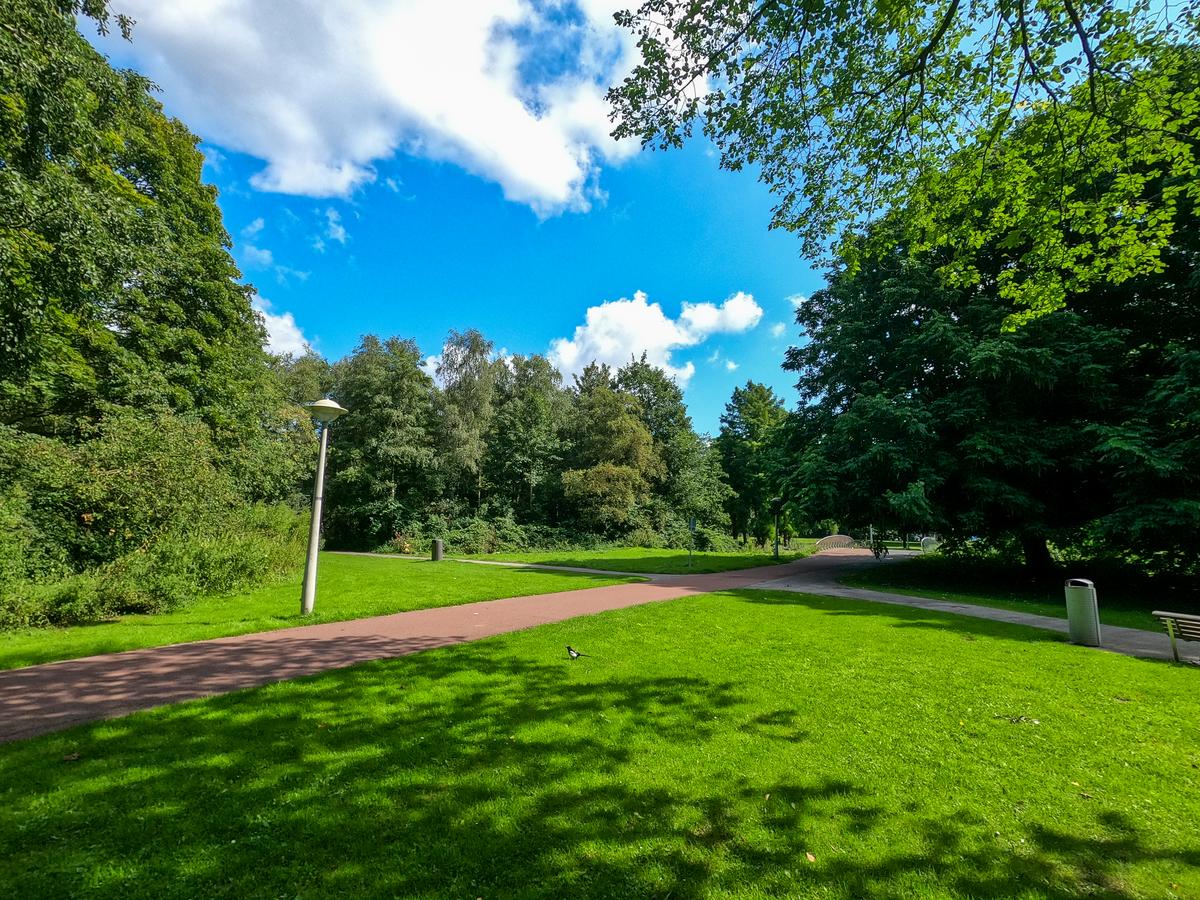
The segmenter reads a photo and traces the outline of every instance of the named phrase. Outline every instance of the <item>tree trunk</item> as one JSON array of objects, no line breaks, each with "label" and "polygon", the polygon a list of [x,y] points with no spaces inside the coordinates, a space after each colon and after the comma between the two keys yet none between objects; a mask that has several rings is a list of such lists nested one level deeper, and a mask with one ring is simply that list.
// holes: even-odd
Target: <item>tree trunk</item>
[{"label": "tree trunk", "polygon": [[1047,545],[1045,538],[1033,535],[1022,535],[1021,543],[1026,569],[1032,573],[1037,574],[1049,572],[1053,569],[1054,563]]}]

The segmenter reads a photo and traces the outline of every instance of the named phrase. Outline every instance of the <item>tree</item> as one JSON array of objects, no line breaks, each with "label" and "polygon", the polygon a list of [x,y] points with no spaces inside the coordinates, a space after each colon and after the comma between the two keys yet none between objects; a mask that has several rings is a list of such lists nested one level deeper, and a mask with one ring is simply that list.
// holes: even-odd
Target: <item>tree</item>
[{"label": "tree", "polygon": [[874,245],[891,250],[857,257],[855,266],[842,268],[796,314],[810,342],[789,350],[785,368],[797,373],[804,403],[789,421],[785,451],[790,492],[810,516],[901,528],[930,528],[960,542],[973,538],[1020,550],[1033,570],[1050,563],[1048,545],[1136,558],[1149,567],[1195,571],[1200,523],[1200,476],[1187,461],[1200,445],[1196,407],[1200,321],[1195,295],[1196,224],[1190,209],[1176,227],[1177,239],[1164,255],[1167,271],[1072,295],[1069,308],[1050,313],[1009,334],[999,330],[1010,309],[997,287],[1021,248],[999,243],[973,251],[971,263],[985,275],[979,289],[948,287],[936,275],[948,255],[913,252],[900,238],[904,227],[873,235]]},{"label": "tree", "polygon": [[487,439],[487,454],[483,467],[493,495],[520,513],[524,520],[545,519],[551,514],[549,492],[558,473],[566,447],[564,434],[569,414],[570,397],[562,385],[561,375],[544,356],[514,356],[507,367],[500,369],[496,390],[496,410]]},{"label": "tree", "polygon": [[[0,442],[4,443],[0,512],[26,543],[15,568],[20,580],[1,583],[0,620],[16,610],[16,621],[64,621],[177,602],[207,590],[226,591],[300,557],[289,528],[299,520],[293,509],[260,507],[259,501],[293,500],[316,446],[304,414],[291,402],[262,345],[266,334],[232,258],[213,186],[203,183],[198,139],[182,123],[165,115],[146,78],[113,68],[75,31],[76,16],[91,17],[103,31],[110,19],[103,0],[16,0],[0,10]],[[63,582],[44,591],[29,585],[39,581]],[[115,21],[128,38],[130,20],[118,16]]]},{"label": "tree", "polygon": [[452,492],[456,490],[462,495],[472,495],[477,507],[482,501],[483,475],[481,466],[486,452],[485,438],[494,412],[494,399],[497,370],[504,364],[492,358],[493,345],[478,330],[472,329],[465,332],[451,331],[444,344],[442,354],[437,366],[437,375],[441,385],[439,399],[441,455],[438,462],[445,472]]},{"label": "tree", "polygon": [[611,533],[633,522],[638,505],[649,500],[651,484],[664,475],[663,465],[652,435],[643,422],[640,402],[633,396],[614,389],[608,368],[592,364],[576,380],[575,402],[569,434],[571,439],[570,468],[562,474],[564,496],[575,505],[580,524],[593,531]]},{"label": "tree", "polygon": [[328,541],[337,546],[374,548],[389,540],[409,517],[420,513],[434,494],[437,463],[433,440],[435,389],[431,378],[421,369],[421,353],[415,342],[392,337],[384,341],[367,334],[352,354],[334,365],[334,397],[350,410],[336,424],[336,440],[331,443],[328,484],[330,501],[327,527]]},{"label": "tree", "polygon": [[760,525],[756,536],[761,537],[770,518],[767,505],[775,490],[772,481],[776,464],[773,448],[777,431],[787,415],[781,399],[766,385],[748,381],[744,387],[736,388],[721,417],[721,428],[716,444],[729,485],[735,495],[726,502],[734,534],[742,534],[744,541]]},{"label": "tree", "polygon": [[[812,257],[902,203],[915,249],[944,244],[974,248],[1016,231],[1027,237],[1020,265],[999,287],[1002,297],[1020,306],[1015,322],[1059,308],[1070,293],[1156,271],[1171,240],[1174,204],[1200,196],[1196,179],[1200,88],[1193,53],[1198,7],[1194,0],[1164,11],[1148,2],[1118,8],[1105,0],[985,0],[969,4],[946,0],[931,6],[910,0],[885,5],[795,4],[751,0],[647,0],[634,12],[619,13],[616,21],[635,35],[642,60],[610,95],[616,135],[663,147],[679,146],[699,118],[728,170],[753,165],[778,199],[772,225],[798,232]],[[1166,176],[1160,216],[1143,216],[1145,182],[1152,171]],[[1021,128],[1040,132],[1021,159],[997,150]],[[978,191],[1001,201],[991,209],[971,206]],[[1087,191],[1068,191],[1090,173]],[[965,284],[976,273],[949,270]]]}]

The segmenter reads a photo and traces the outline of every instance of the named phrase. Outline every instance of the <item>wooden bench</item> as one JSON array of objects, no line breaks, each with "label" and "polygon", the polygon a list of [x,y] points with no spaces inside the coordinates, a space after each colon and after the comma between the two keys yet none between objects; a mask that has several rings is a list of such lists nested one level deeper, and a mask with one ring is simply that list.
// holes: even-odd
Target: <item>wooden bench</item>
[{"label": "wooden bench", "polygon": [[1155,611],[1152,615],[1162,619],[1171,642],[1172,651],[1176,662],[1181,661],[1177,645],[1177,640],[1200,642],[1200,616],[1162,611]]}]

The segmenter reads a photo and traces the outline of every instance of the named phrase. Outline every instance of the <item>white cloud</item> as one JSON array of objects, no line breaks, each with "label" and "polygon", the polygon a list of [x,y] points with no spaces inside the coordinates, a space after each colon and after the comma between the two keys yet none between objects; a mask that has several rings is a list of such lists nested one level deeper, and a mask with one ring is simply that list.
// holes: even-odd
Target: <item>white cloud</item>
[{"label": "white cloud", "polygon": [[637,291],[632,299],[623,298],[591,307],[586,311],[585,324],[576,327],[572,337],[555,339],[548,350],[548,358],[565,376],[581,372],[586,365],[594,361],[620,367],[644,352],[649,363],[661,368],[684,386],[695,372],[695,364],[689,361],[682,366],[672,365],[672,354],[675,350],[698,345],[714,334],[742,332],[754,327],[762,317],[762,310],[749,294],[738,292],[719,305],[708,303],[683,303],[678,319],[668,317],[658,303],[649,303],[645,292]]},{"label": "white cloud", "polygon": [[716,348],[707,358],[707,362],[711,364],[716,363],[720,359],[721,353],[720,348]]},{"label": "white cloud", "polygon": [[522,0],[354,0],[264,3],[259,0],[123,0],[121,10],[136,19],[135,40],[120,49],[162,87],[167,105],[209,142],[262,159],[266,166],[250,179],[258,189],[313,196],[345,196],[376,177],[374,164],[399,152],[452,163],[500,185],[507,199],[529,205],[541,215],[587,208],[600,194],[596,181],[601,164],[636,154],[637,141],[613,142],[603,92],[627,72],[637,57],[633,41],[611,19],[620,1],[576,0],[580,16],[562,15],[563,0],[545,3]]},{"label": "white cloud", "polygon": [[253,245],[246,245],[243,249],[241,254],[243,259],[248,266],[265,268],[274,266],[274,258],[271,250],[257,247]]},{"label": "white cloud", "polygon": [[438,381],[437,370],[442,361],[442,357],[439,353],[438,355],[427,355],[419,367],[431,378]]},{"label": "white cloud", "polygon": [[725,360],[725,367],[727,371],[731,372],[735,371],[739,368],[739,364],[731,360]]},{"label": "white cloud", "polygon": [[778,322],[771,326],[770,333],[773,337],[778,338],[783,336],[787,328],[786,324],[782,322]]},{"label": "white cloud", "polygon": [[280,354],[292,353],[298,355],[303,354],[310,348],[310,344],[297,324],[291,312],[273,313],[271,302],[259,295],[255,295],[252,305],[262,319],[268,335],[266,347],[271,353]]},{"label": "white cloud", "polygon": [[787,297],[786,300],[790,303],[793,308],[797,308],[808,302],[808,296],[801,294],[794,294]]},{"label": "white cloud", "polygon": [[761,319],[763,311],[751,295],[744,292],[737,292],[719,306],[709,303],[683,303],[680,320],[693,332],[706,335],[719,332],[734,333],[748,330],[756,326]]},{"label": "white cloud", "polygon": [[347,232],[345,228],[341,223],[341,217],[337,210],[328,207],[325,211],[325,215],[327,222],[325,236],[344,245],[347,240]]},{"label": "white cloud", "polygon": [[264,217],[258,217],[242,229],[241,235],[245,238],[252,239],[261,232],[265,225]]}]

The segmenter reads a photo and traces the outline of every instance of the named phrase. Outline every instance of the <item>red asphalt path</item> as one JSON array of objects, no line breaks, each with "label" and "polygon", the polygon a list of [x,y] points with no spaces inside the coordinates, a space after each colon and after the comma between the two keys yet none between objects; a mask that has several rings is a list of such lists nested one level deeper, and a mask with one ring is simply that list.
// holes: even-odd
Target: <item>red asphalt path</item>
[{"label": "red asphalt path", "polygon": [[648,582],[494,600],[339,622],[314,625],[82,658],[0,672],[0,742],[20,739],[172,703],[206,697],[380,659],[391,658],[599,612],[745,586],[792,575],[807,564],[802,560],[784,565],[697,576],[657,576]]}]

